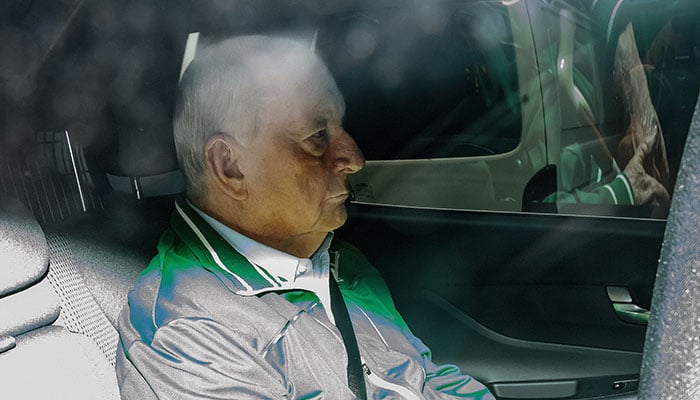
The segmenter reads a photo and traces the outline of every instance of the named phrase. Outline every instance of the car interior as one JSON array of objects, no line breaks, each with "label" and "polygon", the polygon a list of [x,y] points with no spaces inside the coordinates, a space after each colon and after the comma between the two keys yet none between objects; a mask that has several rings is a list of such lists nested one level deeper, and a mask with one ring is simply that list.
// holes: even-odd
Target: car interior
[{"label": "car interior", "polygon": [[[515,68],[498,68],[517,61],[516,48],[500,39],[498,25],[509,20],[493,10],[508,2],[473,1],[475,7],[461,8],[462,2],[444,1],[449,7],[432,9],[398,1],[287,1],[272,5],[270,1],[135,1],[8,1],[1,19],[7,51],[0,54],[2,124],[0,135],[0,398],[119,399],[114,370],[118,315],[141,271],[154,255],[159,235],[167,228],[175,199],[184,195],[184,179],[177,167],[170,118],[189,33],[200,32],[204,41],[250,32],[281,33],[310,41],[328,64],[349,104],[345,124],[370,160],[444,160],[451,157],[476,158],[467,171],[487,180],[494,174],[488,157],[517,153],[522,148],[521,128],[530,124]],[[415,334],[431,348],[435,361],[454,364],[483,383],[500,399],[636,399],[660,256],[667,226],[666,218],[650,218],[650,207],[623,217],[597,214],[534,212],[524,204],[516,212],[476,207],[387,204],[365,196],[348,204],[349,220],[335,235],[358,246],[385,277],[398,308]],[[649,71],[649,82],[665,135],[674,182],[681,167],[681,157],[694,113],[700,87],[700,31],[679,16],[676,46],[663,55],[676,61]],[[568,71],[580,94],[552,84],[559,97],[590,98],[582,72]],[[597,1],[527,1],[531,15],[562,3],[580,10]],[[455,194],[477,192],[495,200],[501,192],[493,185],[454,187]],[[366,79],[387,69],[387,60],[401,65],[402,81]],[[422,24],[443,34],[406,39],[412,27]],[[546,29],[530,27],[536,48],[545,48]],[[485,20],[490,31],[465,34],[464,28]],[[453,84],[465,73],[470,86],[463,90]],[[546,106],[546,77],[536,87]],[[623,1],[602,2],[623,14]],[[593,101],[586,105],[592,115],[602,109]],[[385,58],[361,56],[370,51],[393,56]],[[527,198],[523,181],[517,202]],[[640,43],[652,43],[640,28]],[[511,205],[514,200],[504,195],[499,202]],[[437,12],[457,10],[450,18]],[[414,63],[412,57],[436,62]],[[547,17],[559,23],[561,14]],[[558,44],[553,55],[564,53]],[[483,135],[493,125],[492,137]]]}]

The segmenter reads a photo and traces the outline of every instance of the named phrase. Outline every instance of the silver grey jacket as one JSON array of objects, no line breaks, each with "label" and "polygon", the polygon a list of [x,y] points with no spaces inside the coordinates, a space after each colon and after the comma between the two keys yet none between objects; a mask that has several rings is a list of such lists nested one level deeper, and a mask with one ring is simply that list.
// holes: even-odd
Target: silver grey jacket
[{"label": "silver grey jacket", "polygon": [[[120,344],[117,351],[117,372],[122,399],[355,399],[347,383],[347,356],[339,331],[329,319],[315,294],[304,291],[278,292],[244,257],[239,254],[193,210],[185,202],[177,204],[171,222],[171,229],[164,233],[158,245],[158,252],[133,289],[119,320]],[[358,250],[345,243],[335,243],[333,247],[336,262],[334,266],[340,289],[347,305],[363,363],[368,399],[442,399],[446,398],[495,399],[483,385],[450,365],[438,366],[432,362],[429,349],[413,335],[395,308],[383,279]]]}]

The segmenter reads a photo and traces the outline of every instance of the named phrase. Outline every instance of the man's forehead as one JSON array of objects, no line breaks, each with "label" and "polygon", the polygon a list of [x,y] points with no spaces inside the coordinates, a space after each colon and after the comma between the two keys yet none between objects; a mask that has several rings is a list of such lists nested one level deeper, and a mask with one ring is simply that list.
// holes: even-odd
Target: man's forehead
[{"label": "man's forehead", "polygon": [[303,135],[311,133],[315,130],[325,128],[330,121],[342,120],[344,113],[344,101],[337,90],[328,90],[323,92],[316,92],[306,91],[295,93],[288,97],[278,97],[269,102],[264,106],[262,111],[263,125],[274,126],[289,133]]},{"label": "man's forehead", "polygon": [[332,77],[323,64],[316,59],[313,64],[307,64],[305,69],[287,70],[279,69],[269,70],[259,76],[261,89],[260,93],[263,109],[272,113],[283,113],[293,117],[301,117],[313,119],[326,118],[324,119],[342,118],[345,111],[345,102]]},{"label": "man's forehead", "polygon": [[345,112],[345,102],[343,97],[329,73],[322,76],[319,76],[316,83],[318,86],[318,90],[315,94],[316,101],[313,107],[322,113],[327,114],[329,118],[334,116],[337,117],[342,117]]}]

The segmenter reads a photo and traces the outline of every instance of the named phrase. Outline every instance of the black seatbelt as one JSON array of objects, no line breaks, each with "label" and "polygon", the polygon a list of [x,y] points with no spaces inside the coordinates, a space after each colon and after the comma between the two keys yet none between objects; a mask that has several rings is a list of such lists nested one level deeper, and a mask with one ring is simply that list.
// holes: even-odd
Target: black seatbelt
[{"label": "black seatbelt", "polygon": [[329,281],[330,281],[330,286],[331,310],[334,317],[336,326],[340,331],[348,357],[347,373],[348,377],[348,385],[358,398],[364,400],[367,398],[363,372],[358,346],[350,318],[343,298],[336,281],[331,274]]}]

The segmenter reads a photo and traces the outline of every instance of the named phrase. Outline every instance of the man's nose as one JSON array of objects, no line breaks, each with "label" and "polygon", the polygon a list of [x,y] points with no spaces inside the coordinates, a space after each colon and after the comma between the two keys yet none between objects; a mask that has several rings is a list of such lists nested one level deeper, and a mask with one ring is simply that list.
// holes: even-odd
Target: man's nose
[{"label": "man's nose", "polygon": [[338,139],[336,145],[336,150],[334,156],[334,169],[336,172],[340,172],[348,174],[354,174],[363,168],[365,164],[365,159],[361,151],[355,141],[347,132],[343,132]]}]

